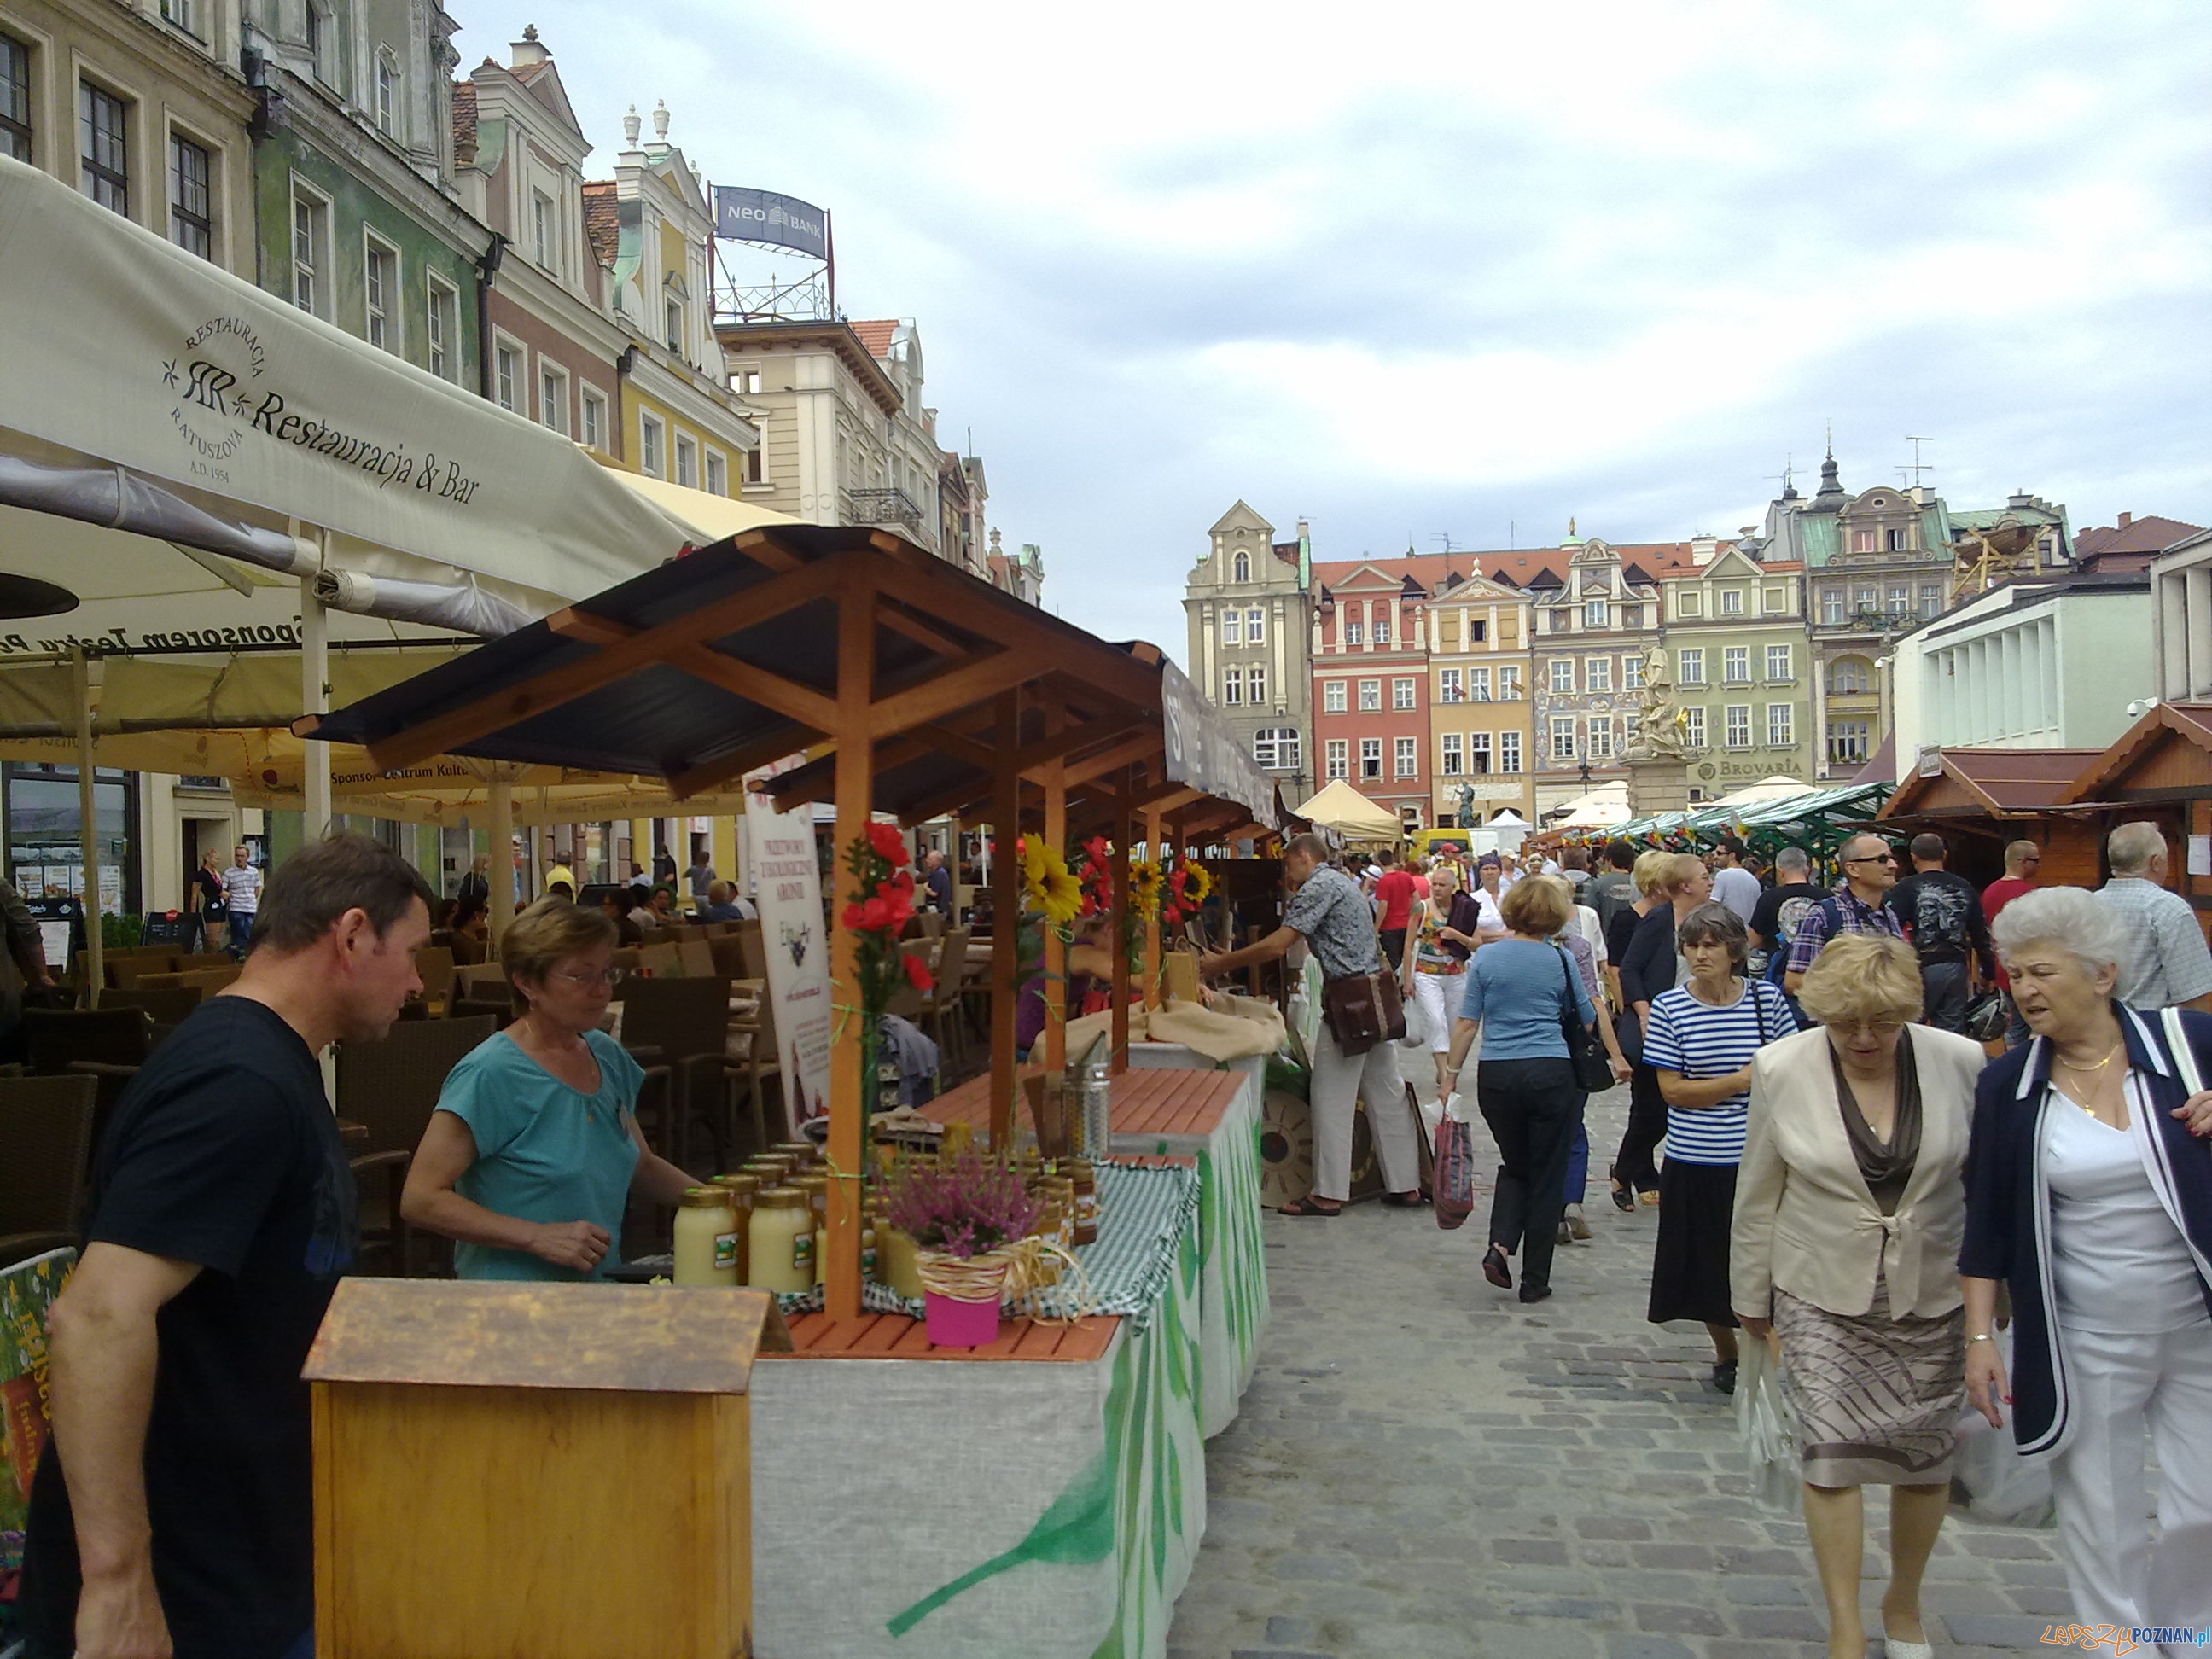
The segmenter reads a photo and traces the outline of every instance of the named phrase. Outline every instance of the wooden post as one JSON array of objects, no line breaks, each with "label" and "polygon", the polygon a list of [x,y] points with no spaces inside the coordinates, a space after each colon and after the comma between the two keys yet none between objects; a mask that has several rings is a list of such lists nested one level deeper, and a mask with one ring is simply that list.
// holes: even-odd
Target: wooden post
[{"label": "wooden post", "polygon": [[[861,1312],[860,1200],[865,1149],[862,1143],[864,1024],[857,973],[857,942],[849,931],[834,924],[830,930],[834,1026],[830,1060],[829,1152],[832,1165],[824,1274],[825,1310],[832,1319],[856,1319]],[[843,867],[847,848],[866,834],[872,799],[873,743],[872,720],[876,594],[872,586],[854,585],[840,594],[836,692],[836,805],[832,918],[864,896]]]},{"label": "wooden post", "polygon": [[104,942],[100,901],[99,848],[95,786],[96,775],[88,647],[79,645],[72,649],[72,665],[76,708],[76,755],[83,893],[81,905],[85,924],[86,1007],[98,1009],[104,984]]},{"label": "wooden post", "polygon": [[1134,788],[1134,768],[1124,769],[1115,803],[1109,869],[1111,874],[1112,1005],[1110,1046],[1112,1071],[1115,1075],[1127,1070],[1129,1039],[1128,1000],[1130,982],[1129,953],[1127,948],[1129,896],[1128,863],[1134,839],[1133,817],[1128,801]]},{"label": "wooden post", "polygon": [[[1145,926],[1145,965],[1148,978],[1147,1005],[1158,1006],[1163,1000],[1161,975],[1162,962],[1162,940],[1158,911],[1155,910],[1146,916]],[[1145,812],[1146,854],[1157,864],[1164,860],[1162,815],[1154,810]]]},{"label": "wooden post", "polygon": [[[1061,926],[1047,919],[1042,957],[1048,1008],[1043,1039],[1043,1063],[1051,1075],[1064,1073],[1066,1062],[1066,1023],[1069,1002],[1068,942]],[[1055,757],[1039,769],[1044,793],[1043,840],[1046,847],[1064,852],[1066,839],[1065,758]],[[1044,712],[1046,734],[1057,735],[1064,716],[1057,704],[1048,704]]]},{"label": "wooden post", "polygon": [[1020,863],[1016,849],[1020,818],[1020,778],[1015,768],[1019,744],[1019,693],[1007,690],[994,697],[994,786],[990,833],[997,846],[991,866],[994,900],[992,981],[990,1123],[992,1149],[1002,1154],[1011,1150],[1015,1091],[1015,1041],[1018,995]]}]

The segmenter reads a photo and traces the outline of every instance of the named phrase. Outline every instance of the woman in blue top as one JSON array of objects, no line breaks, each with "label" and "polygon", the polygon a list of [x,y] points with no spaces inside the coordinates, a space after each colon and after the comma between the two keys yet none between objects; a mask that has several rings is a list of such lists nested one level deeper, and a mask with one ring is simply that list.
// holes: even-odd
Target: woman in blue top
[{"label": "woman in blue top", "polygon": [[[1570,1064],[1562,1022],[1570,1015],[1588,1027],[1596,1011],[1571,960],[1550,940],[1574,918],[1571,889],[1556,877],[1525,876],[1507,891],[1499,907],[1510,933],[1477,951],[1468,971],[1449,1062],[1449,1076],[1458,1077],[1477,1030],[1483,1036],[1476,1090],[1478,1105],[1498,1146],[1501,1158],[1482,1273],[1498,1288],[1512,1287],[1509,1256],[1527,1245],[1519,1300],[1537,1303],[1552,1294],[1549,1278],[1574,1137],[1584,1097]],[[1615,1078],[1626,1082],[1629,1069],[1615,1051],[1612,1059]]]},{"label": "woman in blue top", "polygon": [[1753,1057],[1765,1044],[1797,1033],[1799,1026],[1778,987],[1744,976],[1748,940],[1745,922],[1727,905],[1707,902],[1692,909],[1675,931],[1675,947],[1690,969],[1688,982],[1659,993],[1651,1002],[1644,1059],[1655,1070],[1668,1111],[1648,1318],[1655,1323],[1692,1319],[1705,1324],[1716,1348],[1712,1382],[1723,1394],[1734,1394],[1737,1366],[1737,1320],[1731,1308],[1729,1248],[1737,1174],[1744,1153]]},{"label": "woman in blue top", "polygon": [[518,916],[500,943],[500,959],[522,1012],[510,1026],[467,1054],[452,1072],[408,1173],[401,1212],[410,1224],[456,1239],[455,1269],[463,1279],[577,1279],[600,1277],[613,1262],[629,1195],[634,1190],[661,1204],[676,1205],[693,1179],[645,1147],[635,1118],[642,1068],[602,1029],[612,987],[616,929],[605,914],[547,898]]}]

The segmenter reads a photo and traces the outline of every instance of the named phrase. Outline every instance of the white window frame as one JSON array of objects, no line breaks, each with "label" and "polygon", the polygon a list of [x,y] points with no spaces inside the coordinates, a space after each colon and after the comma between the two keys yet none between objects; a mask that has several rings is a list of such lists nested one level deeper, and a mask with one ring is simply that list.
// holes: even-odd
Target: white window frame
[{"label": "white window frame", "polygon": [[1524,770],[1522,734],[1517,731],[1509,730],[1498,732],[1498,772],[1502,775],[1519,775]]},{"label": "white window frame", "polygon": [[1418,707],[1416,686],[1418,683],[1417,677],[1394,677],[1392,685],[1392,708],[1394,711],[1401,712],[1413,710]]},{"label": "white window frame", "polygon": [[586,381],[580,385],[580,440],[589,447],[605,451],[608,429],[609,403],[605,394]]},{"label": "white window frame", "polygon": [[1445,776],[1461,776],[1464,771],[1464,741],[1462,734],[1458,732],[1441,733],[1439,775]]},{"label": "white window frame", "polygon": [[1221,641],[1225,646],[1241,646],[1243,642],[1242,632],[1243,620],[1241,610],[1232,607],[1223,611],[1219,619]]},{"label": "white window frame", "polygon": [[1723,747],[1729,749],[1745,749],[1752,746],[1752,707],[1748,704],[1728,704],[1723,707]]},{"label": "white window frame", "polygon": [[521,342],[495,331],[492,357],[493,377],[492,400],[506,410],[529,415],[520,401],[530,395],[526,377],[529,354]]},{"label": "white window frame", "polygon": [[1222,689],[1222,706],[1225,708],[1238,708],[1243,705],[1243,681],[1242,667],[1231,665],[1223,669]]},{"label": "white window frame", "polygon": [[696,438],[679,430],[675,436],[673,449],[676,483],[682,488],[698,489],[700,468],[700,445]]},{"label": "white window frame", "polygon": [[1644,654],[1632,652],[1622,658],[1622,688],[1623,691],[1641,690],[1644,684],[1646,659]]},{"label": "white window frame", "polygon": [[1349,779],[1348,739],[1333,738],[1325,740],[1325,758],[1326,781]]},{"label": "white window frame", "polygon": [[1247,672],[1247,686],[1248,705],[1259,708],[1268,702],[1268,672],[1265,665],[1253,664],[1249,666]]},{"label": "white window frame", "polygon": [[1766,744],[1771,748],[1790,748],[1795,745],[1794,704],[1787,702],[1768,703],[1766,710],[1767,715]]},{"label": "white window frame", "polygon": [[1323,681],[1323,713],[1341,714],[1348,712],[1347,682],[1342,679],[1331,679]]},{"label": "white window frame", "polygon": [[1706,749],[1706,709],[1702,706],[1692,706],[1683,708],[1685,746],[1695,750]]},{"label": "white window frame", "polygon": [[404,79],[398,64],[388,49],[380,47],[375,55],[373,90],[373,120],[377,131],[395,142],[404,142],[401,128],[404,118]]},{"label": "white window frame", "polygon": [[1608,628],[1610,620],[1610,601],[1601,598],[1585,600],[1583,626],[1586,630],[1603,630]]},{"label": "white window frame", "polygon": [[[363,337],[374,346],[395,355],[404,355],[401,320],[404,317],[404,283],[400,274],[404,265],[398,248],[382,236],[364,226],[363,235]],[[380,256],[388,281],[382,283],[371,280]]]},{"label": "white window frame", "polygon": [[1498,700],[1503,701],[1519,701],[1522,699],[1523,691],[1519,665],[1499,665],[1498,672]]},{"label": "white window frame", "polygon": [[459,361],[460,314],[459,290],[456,286],[426,267],[424,274],[426,364],[431,372],[444,380],[453,380]]},{"label": "white window frame", "polygon": [[1552,695],[1572,695],[1576,689],[1575,659],[1565,657],[1554,657],[1549,660],[1547,666],[1548,689]]},{"label": "white window frame", "polygon": [[1766,678],[1770,683],[1794,681],[1794,648],[1790,644],[1769,644],[1766,649]]},{"label": "white window frame", "polygon": [[1555,715],[1550,718],[1548,724],[1548,741],[1550,758],[1556,762],[1572,762],[1576,757],[1576,721],[1573,715]]},{"label": "white window frame", "polygon": [[1382,708],[1381,679],[1363,679],[1358,682],[1358,709],[1362,712],[1378,712]]},{"label": "white window frame", "polygon": [[560,273],[560,217],[557,200],[552,196],[533,186],[531,191],[533,258],[542,270],[556,276]]},{"label": "white window frame", "polygon": [[1719,596],[1721,600],[1720,615],[1734,617],[1743,615],[1743,593],[1741,588],[1730,587],[1723,590]]},{"label": "white window frame", "polygon": [[1376,611],[1372,616],[1371,643],[1379,646],[1389,643],[1393,638],[1392,611],[1387,608]]},{"label": "white window frame", "polygon": [[769,452],[769,422],[764,416],[756,416],[754,423],[759,435],[756,446],[744,453],[742,472],[744,489],[760,489],[774,487],[766,471]]},{"label": "white window frame", "polygon": [[1676,681],[1678,685],[1702,685],[1705,684],[1705,652],[1703,647],[1680,647],[1677,653],[1678,659]]},{"label": "white window frame", "polygon": [[729,494],[727,457],[720,451],[708,447],[705,451],[703,487],[708,493],[726,497]]},{"label": "white window frame", "polygon": [[1249,553],[1243,550],[1240,550],[1235,554],[1232,564],[1232,580],[1239,584],[1248,583],[1251,579]]},{"label": "white window frame", "polygon": [[1266,625],[1264,610],[1254,607],[1246,613],[1245,626],[1245,644],[1254,646],[1266,644]]},{"label": "white window frame", "polygon": [[1611,716],[1593,716],[1589,720],[1586,750],[1589,758],[1595,760],[1608,760],[1613,758],[1613,721]]},{"label": "white window frame", "polygon": [[[564,368],[541,356],[538,359],[537,381],[538,415],[540,423],[565,435],[569,431],[571,380]],[[553,418],[547,419],[550,388]]]},{"label": "white window frame", "polygon": [[1841,625],[1846,621],[1848,614],[1847,596],[1842,587],[1823,588],[1820,597],[1822,624],[1830,626]]},{"label": "white window frame", "polygon": [[1584,690],[1593,694],[1609,694],[1613,689],[1613,659],[1607,657],[1590,657],[1583,659]]},{"label": "white window frame", "polygon": [[640,465],[647,476],[665,479],[668,461],[666,425],[661,419],[647,411],[640,410]]},{"label": "white window frame", "polygon": [[1469,701],[1486,702],[1492,701],[1491,684],[1492,671],[1488,665],[1476,665],[1468,670]]},{"label": "white window frame", "polygon": [[732,369],[730,380],[731,389],[741,396],[757,396],[761,394],[763,384],[762,369],[758,364],[744,364]]},{"label": "white window frame", "polygon": [[1383,777],[1382,742],[1379,738],[1360,739],[1360,781],[1378,781]]},{"label": "white window frame", "polygon": [[1439,670],[1438,702],[1445,703],[1458,703],[1465,701],[1463,671],[1457,667],[1445,667]]},{"label": "white window frame", "polygon": [[1747,684],[1751,682],[1750,647],[1742,646],[1723,647],[1723,683],[1726,684]]},{"label": "white window frame", "polygon": [[1302,762],[1302,744],[1297,729],[1294,727],[1257,728],[1253,736],[1253,757],[1255,763],[1266,770],[1275,771],[1297,770]]},{"label": "white window frame", "polygon": [[[288,243],[290,260],[292,303],[309,314],[327,319],[331,287],[331,199],[295,175],[290,183]],[[301,241],[301,213],[303,207],[307,210],[307,244],[304,258]],[[307,298],[302,301],[303,277]]]},{"label": "white window frame", "polygon": [[1398,736],[1394,740],[1394,776],[1400,780],[1416,779],[1419,775],[1418,738],[1407,736]]},{"label": "white window frame", "polygon": [[1344,623],[1344,637],[1343,643],[1348,646],[1363,646],[1364,642],[1364,628],[1361,621],[1347,619]]}]

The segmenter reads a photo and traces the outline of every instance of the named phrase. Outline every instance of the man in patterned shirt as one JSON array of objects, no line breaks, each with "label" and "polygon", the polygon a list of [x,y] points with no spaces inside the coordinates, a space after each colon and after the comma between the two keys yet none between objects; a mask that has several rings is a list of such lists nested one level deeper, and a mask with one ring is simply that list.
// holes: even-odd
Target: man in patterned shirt
[{"label": "man in patterned shirt", "polygon": [[[1358,1099],[1367,1101],[1373,1139],[1389,1194],[1383,1201],[1401,1206],[1419,1205],[1419,1163],[1408,1096],[1398,1070],[1395,1045],[1386,1038],[1356,1055],[1345,1054],[1324,1017],[1315,1047],[1310,1093],[1314,1146],[1314,1188],[1309,1196],[1283,1206],[1279,1213],[1293,1216],[1334,1216],[1349,1197],[1354,1114]],[[1209,979],[1283,956],[1302,939],[1310,946],[1326,981],[1377,973],[1382,967],[1373,905],[1351,877],[1327,864],[1328,846],[1317,835],[1293,836],[1285,847],[1282,863],[1293,890],[1282,927],[1241,950],[1201,956],[1200,971]]]},{"label": "man in patterned shirt", "polygon": [[1904,938],[1899,918],[1885,903],[1886,896],[1899,880],[1896,854],[1880,836],[1864,833],[1852,836],[1844,845],[1841,862],[1844,878],[1832,893],[1804,915],[1793,937],[1784,980],[1784,990],[1794,998],[1804,976],[1832,937],[1846,933]]},{"label": "man in patterned shirt", "polygon": [[2164,835],[2154,822],[2136,821],[2118,825],[2107,838],[2107,857],[2112,875],[2099,897],[2121,916],[2129,946],[2114,990],[2114,998],[2126,1006],[2154,1011],[2174,1006],[2212,1010],[2212,952],[2190,902],[2163,886],[2170,864]]}]

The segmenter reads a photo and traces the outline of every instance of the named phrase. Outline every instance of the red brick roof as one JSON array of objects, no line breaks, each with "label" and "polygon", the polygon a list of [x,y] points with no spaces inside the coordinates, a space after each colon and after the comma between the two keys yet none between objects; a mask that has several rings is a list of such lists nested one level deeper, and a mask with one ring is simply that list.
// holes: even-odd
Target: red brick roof
[{"label": "red brick roof", "polygon": [[619,240],[617,183],[613,180],[586,181],[581,187],[586,230],[595,257],[603,265],[612,266],[617,258]]},{"label": "red brick roof", "polygon": [[850,321],[849,325],[872,357],[881,360],[888,359],[896,333],[900,325],[896,319]]},{"label": "red brick roof", "polygon": [[471,81],[459,80],[452,84],[452,135],[457,158],[468,156],[476,149],[477,140],[477,88]]},{"label": "red brick roof", "polygon": [[[1312,568],[1316,583],[1334,586],[1364,567],[1395,578],[1411,577],[1432,592],[1446,574],[1463,578],[1477,574],[1517,588],[1565,586],[1571,549],[1547,548],[1498,551],[1401,556],[1397,557],[1316,562]],[[1691,543],[1612,544],[1631,580],[1656,580],[1660,575],[1693,567]],[[1800,566],[1776,564],[1774,569],[1797,569]]]},{"label": "red brick roof", "polygon": [[2171,544],[2198,532],[2201,527],[2155,514],[2138,519],[2124,513],[2116,526],[2081,528],[2073,538],[2076,562],[2081,568],[2116,572],[2147,569],[2151,558]]}]

